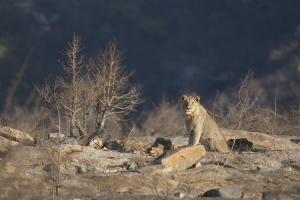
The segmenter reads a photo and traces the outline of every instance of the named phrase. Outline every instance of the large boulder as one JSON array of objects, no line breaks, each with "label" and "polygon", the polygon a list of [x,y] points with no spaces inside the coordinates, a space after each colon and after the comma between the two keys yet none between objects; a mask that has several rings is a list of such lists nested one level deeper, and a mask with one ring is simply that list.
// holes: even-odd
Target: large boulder
[{"label": "large boulder", "polygon": [[28,134],[12,128],[8,127],[0,126],[0,136],[12,141],[16,141],[17,142],[25,145],[29,145],[31,146],[35,144],[35,140]]},{"label": "large boulder", "polygon": [[267,151],[274,150],[287,150],[296,149],[300,148],[299,145],[296,144],[292,142],[288,139],[283,137],[277,136],[271,136],[266,134],[255,132],[244,131],[238,130],[234,130],[222,129],[222,131],[227,141],[232,140],[242,139],[246,139],[247,140],[253,144],[252,149],[252,150],[256,151],[257,150]]},{"label": "large boulder", "polygon": [[5,152],[7,151],[14,146],[17,146],[19,143],[15,141],[10,140],[4,137],[0,136],[0,152]]}]

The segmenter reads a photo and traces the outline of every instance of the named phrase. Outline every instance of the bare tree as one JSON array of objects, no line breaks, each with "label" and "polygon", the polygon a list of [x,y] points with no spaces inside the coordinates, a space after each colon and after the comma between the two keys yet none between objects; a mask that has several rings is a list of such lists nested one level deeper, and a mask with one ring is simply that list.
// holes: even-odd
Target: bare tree
[{"label": "bare tree", "polygon": [[[87,83],[85,79],[84,70],[84,56],[80,54],[81,50],[81,38],[74,34],[72,42],[68,43],[68,47],[62,52],[66,58],[66,62],[61,62],[61,63],[66,74],[65,76],[60,76],[56,77],[53,85],[50,84],[50,78],[46,83],[42,89],[37,89],[48,105],[57,110],[58,116],[60,112],[61,113],[68,117],[70,122],[70,135],[73,136],[76,127],[78,129],[80,136],[86,134],[86,117],[89,113],[88,107],[89,99],[89,94],[86,89],[87,89]],[[60,120],[59,118],[58,124],[60,124]],[[53,123],[53,119],[50,119]]]},{"label": "bare tree", "polygon": [[[78,36],[74,35],[73,40],[63,52],[67,60],[61,63],[66,74],[65,76],[58,76],[54,79],[54,83],[50,85],[50,78],[46,83],[43,88],[37,89],[48,105],[48,108],[52,107],[52,113],[49,114],[49,119],[60,129],[60,124],[61,114],[67,117],[70,123],[70,136],[74,135],[75,127],[79,132],[80,136],[85,135],[87,130],[87,117],[90,113],[91,109],[95,110],[96,129],[103,129],[106,118],[116,122],[120,120],[120,116],[128,115],[130,112],[135,111],[136,106],[144,101],[141,97],[141,85],[130,86],[129,82],[129,78],[135,73],[132,71],[128,74],[124,71],[124,67],[121,66],[122,57],[122,53],[117,50],[116,42],[111,42],[105,49],[105,51],[100,51],[97,56],[90,59],[87,66],[84,62],[84,56],[80,53],[82,49],[80,44],[81,40]],[[58,119],[50,118],[50,116],[56,116]],[[53,110],[57,110],[55,114]]]},{"label": "bare tree", "polygon": [[92,80],[91,82],[93,91],[93,101],[95,104],[96,109],[95,124],[96,129],[102,129],[104,126],[106,118],[116,122],[120,120],[119,115],[128,115],[130,112],[135,111],[136,106],[144,101],[141,97],[141,90],[142,86],[140,85],[131,86],[129,83],[129,78],[135,73],[132,71],[128,74],[124,71],[124,67],[121,66],[122,58],[122,52],[117,50],[117,46],[115,41],[109,43],[106,47],[104,51],[100,51],[96,57],[91,58],[88,66],[88,70]]}]

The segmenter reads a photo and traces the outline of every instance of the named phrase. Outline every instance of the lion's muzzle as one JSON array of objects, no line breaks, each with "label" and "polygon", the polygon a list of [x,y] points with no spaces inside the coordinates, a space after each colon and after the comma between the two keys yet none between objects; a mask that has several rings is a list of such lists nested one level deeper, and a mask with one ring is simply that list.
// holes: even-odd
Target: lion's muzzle
[{"label": "lion's muzzle", "polygon": [[191,109],[189,108],[188,108],[184,110],[185,115],[191,115],[193,113]]}]

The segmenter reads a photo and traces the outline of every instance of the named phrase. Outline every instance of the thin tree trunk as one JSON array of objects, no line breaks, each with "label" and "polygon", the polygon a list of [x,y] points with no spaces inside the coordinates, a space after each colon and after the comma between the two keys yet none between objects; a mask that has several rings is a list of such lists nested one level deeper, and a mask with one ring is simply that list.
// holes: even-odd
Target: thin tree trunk
[{"label": "thin tree trunk", "polygon": [[70,122],[70,136],[73,136],[74,135],[75,121],[74,114],[72,114]]},{"label": "thin tree trunk", "polygon": [[106,111],[102,111],[102,115],[100,124],[100,128],[98,129],[103,129],[105,122],[107,112]]},{"label": "thin tree trunk", "polygon": [[60,135],[61,131],[61,123],[60,112],[58,108],[58,107],[57,105],[58,119],[58,132]]},{"label": "thin tree trunk", "polygon": [[97,102],[96,109],[96,122],[95,126],[96,130],[100,129],[101,123],[101,103],[99,102]]}]

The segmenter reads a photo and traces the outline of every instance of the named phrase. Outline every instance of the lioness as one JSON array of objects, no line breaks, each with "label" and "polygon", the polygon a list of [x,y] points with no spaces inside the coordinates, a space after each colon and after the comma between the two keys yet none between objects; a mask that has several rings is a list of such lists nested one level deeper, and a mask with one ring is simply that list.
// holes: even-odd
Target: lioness
[{"label": "lioness", "polygon": [[183,111],[185,115],[185,119],[187,128],[190,134],[189,139],[188,145],[192,145],[192,146],[196,145],[200,142],[208,150],[219,152],[228,152],[230,151],[228,147],[224,136],[220,129],[214,120],[200,104],[200,97],[198,96],[194,97],[183,95],[181,97]]}]

